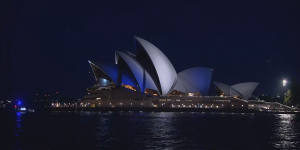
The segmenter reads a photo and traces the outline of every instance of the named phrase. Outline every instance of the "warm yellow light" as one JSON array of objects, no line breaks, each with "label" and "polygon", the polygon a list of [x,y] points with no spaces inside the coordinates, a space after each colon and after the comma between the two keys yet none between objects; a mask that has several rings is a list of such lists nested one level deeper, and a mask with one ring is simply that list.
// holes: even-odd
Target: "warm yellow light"
[{"label": "warm yellow light", "polygon": [[188,93],[188,96],[194,96],[194,93]]},{"label": "warm yellow light", "polygon": [[123,85],[123,87],[129,89],[133,91],[135,91],[137,90],[133,87],[129,85]]}]

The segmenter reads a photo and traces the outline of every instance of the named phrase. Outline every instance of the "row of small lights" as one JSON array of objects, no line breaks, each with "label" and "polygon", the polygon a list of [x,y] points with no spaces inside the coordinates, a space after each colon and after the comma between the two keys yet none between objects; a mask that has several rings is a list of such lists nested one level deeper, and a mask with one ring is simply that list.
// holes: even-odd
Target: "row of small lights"
[{"label": "row of small lights", "polygon": [[[224,104],[221,104],[221,106],[212,104],[212,105],[197,104],[197,105],[192,104],[190,105],[180,104],[182,105],[176,105],[172,104],[171,108],[193,108],[191,107],[198,108],[215,108],[224,107]],[[75,104],[67,103],[68,104],[64,103],[63,104],[57,103],[52,103],[51,106],[54,107],[70,107],[75,106]],[[87,102],[89,103],[80,103],[80,107],[87,107],[91,105],[91,103]],[[113,105],[110,101],[109,104],[111,107],[115,107],[115,105]],[[154,107],[158,107],[158,105],[152,103],[153,108]],[[121,106],[125,105],[121,102],[118,104]],[[167,104],[163,103],[160,105],[163,107]],[[140,103],[141,106],[144,106],[144,103]],[[98,105],[102,105],[102,103],[98,103]],[[130,103],[130,106],[134,105],[132,104],[134,103]],[[230,106],[234,107],[235,105],[233,104]],[[244,107],[244,105],[241,105],[241,107]]]}]

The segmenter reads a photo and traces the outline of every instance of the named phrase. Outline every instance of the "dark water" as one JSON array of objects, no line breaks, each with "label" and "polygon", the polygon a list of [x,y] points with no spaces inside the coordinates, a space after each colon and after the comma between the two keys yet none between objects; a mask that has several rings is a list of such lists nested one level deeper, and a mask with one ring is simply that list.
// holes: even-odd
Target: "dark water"
[{"label": "dark water", "polygon": [[65,149],[80,150],[113,149],[128,149],[132,150],[137,149],[196,149],[213,150],[218,149],[222,150],[245,149],[251,150],[258,149],[300,149],[300,116],[293,114],[267,114],[263,115],[247,114],[193,113],[149,112],[108,112],[104,113],[92,112],[80,112],[76,113],[68,112],[55,112],[50,113],[28,113],[24,114],[18,113],[1,113],[0,145],[0,149],[7,150],[11,149],[22,150],[67,150]]}]

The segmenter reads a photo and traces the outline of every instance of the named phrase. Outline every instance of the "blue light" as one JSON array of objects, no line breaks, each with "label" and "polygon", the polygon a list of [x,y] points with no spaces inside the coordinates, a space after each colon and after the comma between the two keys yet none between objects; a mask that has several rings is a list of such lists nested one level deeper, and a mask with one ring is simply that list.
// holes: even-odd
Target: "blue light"
[{"label": "blue light", "polygon": [[101,77],[99,83],[100,81],[100,85],[104,86],[108,86],[109,84],[109,80],[102,78]]},{"label": "blue light", "polygon": [[21,117],[22,115],[22,113],[20,112],[16,112],[17,117]]},{"label": "blue light", "polygon": [[22,107],[22,101],[21,100],[17,100],[16,105],[20,107],[21,105]]}]

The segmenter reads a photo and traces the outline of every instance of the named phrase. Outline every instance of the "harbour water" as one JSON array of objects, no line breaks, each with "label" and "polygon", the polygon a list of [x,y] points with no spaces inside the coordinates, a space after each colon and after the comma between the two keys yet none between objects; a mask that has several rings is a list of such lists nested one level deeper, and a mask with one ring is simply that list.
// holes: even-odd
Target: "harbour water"
[{"label": "harbour water", "polygon": [[247,149],[251,150],[282,149],[300,149],[300,114],[246,114],[234,113],[168,112],[45,112],[23,113],[1,112],[0,115],[1,122],[0,127],[1,149],[6,150],[61,150],[70,149],[74,150],[123,149],[137,150],[144,149],[187,149],[222,150]]}]

